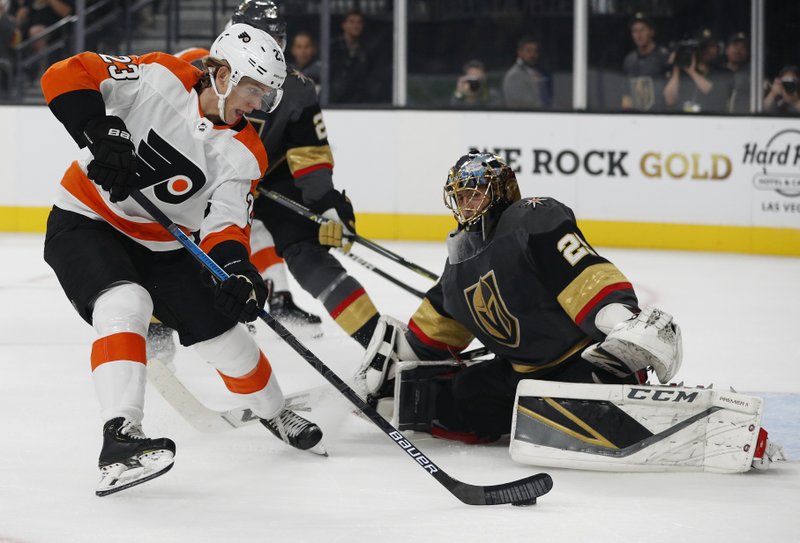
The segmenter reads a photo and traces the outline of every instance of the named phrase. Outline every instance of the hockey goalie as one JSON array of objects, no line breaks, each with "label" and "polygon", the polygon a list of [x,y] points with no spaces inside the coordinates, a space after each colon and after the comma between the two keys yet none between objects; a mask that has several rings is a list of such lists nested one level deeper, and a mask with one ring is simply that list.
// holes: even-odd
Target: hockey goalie
[{"label": "hockey goalie", "polygon": [[[401,430],[425,431],[439,438],[486,444],[510,433],[510,454],[515,461],[542,466],[614,471],[680,471],[744,472],[783,458],[781,448],[769,441],[767,433],[760,425],[764,402],[757,398],[730,391],[669,385],[681,368],[682,332],[670,313],[655,307],[641,308],[630,280],[585,240],[569,207],[549,197],[522,198],[512,169],[497,155],[475,152],[460,157],[449,172],[443,198],[459,225],[447,238],[448,257],[441,278],[429,291],[407,325],[388,316],[382,317],[356,376],[356,387],[380,408],[391,404],[393,424]],[[477,338],[493,357],[475,361],[463,351]],[[648,373],[654,373],[661,385],[647,385]]]}]

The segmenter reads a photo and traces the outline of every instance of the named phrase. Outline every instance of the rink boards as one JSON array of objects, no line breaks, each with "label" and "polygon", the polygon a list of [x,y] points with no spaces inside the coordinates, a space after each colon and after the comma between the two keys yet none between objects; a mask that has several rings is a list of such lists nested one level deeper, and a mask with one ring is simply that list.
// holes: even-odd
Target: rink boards
[{"label": "rink boards", "polygon": [[[361,235],[383,239],[441,240],[454,223],[442,206],[441,189],[448,170],[457,157],[472,148],[497,152],[516,169],[523,195],[554,197],[572,206],[587,237],[596,245],[800,255],[800,131],[792,120],[777,118],[698,116],[611,115],[571,113],[357,110],[329,110],[324,114],[335,159],[335,184],[346,190],[356,206]],[[47,108],[40,106],[0,106],[0,123],[11,128],[0,135],[4,159],[0,164],[0,231],[41,232],[60,177],[71,160],[82,154]]]}]

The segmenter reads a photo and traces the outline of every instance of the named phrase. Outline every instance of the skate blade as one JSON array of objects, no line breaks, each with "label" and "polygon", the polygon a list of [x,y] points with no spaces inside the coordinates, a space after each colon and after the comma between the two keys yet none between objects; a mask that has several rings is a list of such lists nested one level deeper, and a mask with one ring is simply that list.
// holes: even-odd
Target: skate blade
[{"label": "skate blade", "polygon": [[162,449],[146,453],[140,456],[133,466],[120,463],[113,464],[101,468],[101,479],[95,492],[98,497],[106,496],[140,484],[160,476],[169,471],[174,466],[174,454],[170,451]]},{"label": "skate blade", "polygon": [[308,452],[322,456],[327,457],[329,456],[324,446],[321,441],[309,449],[306,449]]}]

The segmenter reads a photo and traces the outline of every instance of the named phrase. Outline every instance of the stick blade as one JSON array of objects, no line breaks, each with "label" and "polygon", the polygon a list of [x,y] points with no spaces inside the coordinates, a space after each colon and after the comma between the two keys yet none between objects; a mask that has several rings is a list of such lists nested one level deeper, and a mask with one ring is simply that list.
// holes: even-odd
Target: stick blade
[{"label": "stick blade", "polygon": [[551,476],[546,473],[540,473],[515,481],[497,485],[485,486],[471,485],[454,481],[455,485],[450,490],[463,503],[471,505],[490,505],[511,504],[521,506],[535,504],[537,498],[546,494],[553,488],[553,482]]}]

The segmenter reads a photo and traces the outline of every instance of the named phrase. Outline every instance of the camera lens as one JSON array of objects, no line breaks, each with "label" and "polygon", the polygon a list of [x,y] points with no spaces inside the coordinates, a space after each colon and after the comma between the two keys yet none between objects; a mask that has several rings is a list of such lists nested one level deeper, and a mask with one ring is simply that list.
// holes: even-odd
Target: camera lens
[{"label": "camera lens", "polygon": [[798,88],[797,82],[793,80],[782,80],[781,83],[785,92],[789,94],[794,94],[797,92]]},{"label": "camera lens", "polygon": [[679,48],[676,52],[675,59],[675,63],[678,67],[685,68],[689,68],[692,63],[694,53],[692,49],[684,46]]},{"label": "camera lens", "polygon": [[477,91],[480,87],[481,83],[479,79],[468,79],[467,82],[468,87],[472,92]]}]

